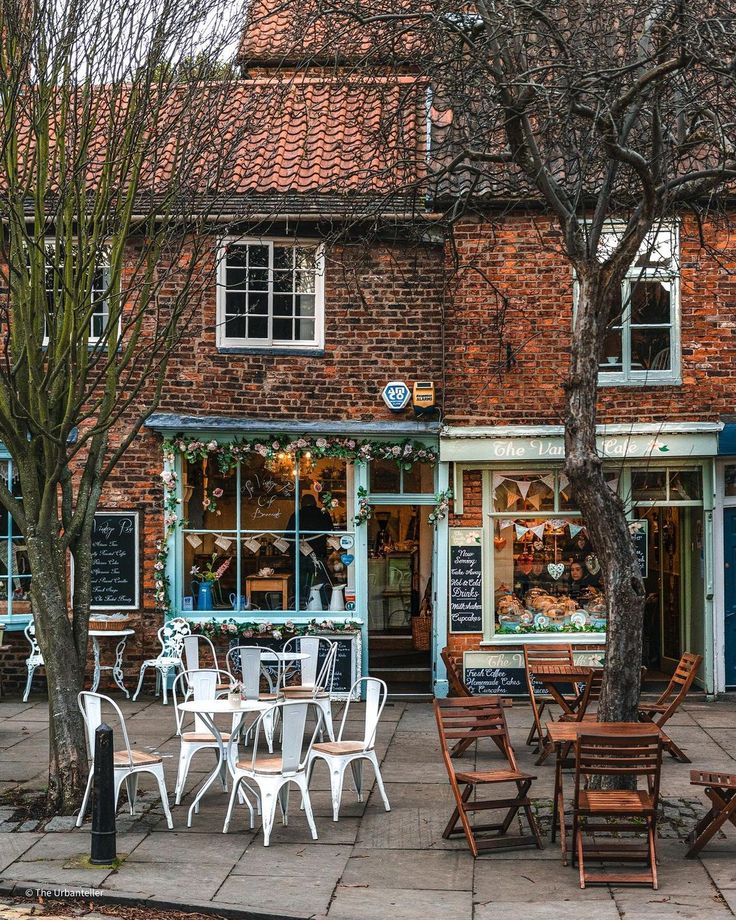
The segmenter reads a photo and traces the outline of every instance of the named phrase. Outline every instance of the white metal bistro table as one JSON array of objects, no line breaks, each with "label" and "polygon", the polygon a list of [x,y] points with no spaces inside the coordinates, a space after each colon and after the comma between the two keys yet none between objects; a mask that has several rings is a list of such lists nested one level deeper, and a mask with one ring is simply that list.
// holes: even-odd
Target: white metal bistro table
[{"label": "white metal bistro table", "polygon": [[[124,685],[124,674],[122,666],[124,652],[128,637],[135,634],[135,630],[131,628],[118,630],[100,630],[90,629],[88,635],[92,639],[94,659],[94,671],[91,691],[97,692],[102,671],[107,670],[112,671],[112,676],[116,684],[125,694],[129,699],[129,693]],[[118,638],[115,650],[115,659],[113,665],[102,665],[99,642],[100,638]]]},{"label": "white metal bistro table", "polygon": [[191,827],[192,816],[197,811],[200,800],[223,769],[227,765],[227,753],[222,734],[215,721],[215,715],[224,714],[233,716],[240,713],[255,712],[262,712],[272,707],[273,703],[268,701],[250,700],[243,700],[232,702],[228,699],[191,700],[180,703],[178,707],[181,712],[194,714],[200,717],[212,733],[218,745],[219,753],[217,764],[213,770],[204,781],[188,811],[187,826]]},{"label": "white metal bistro table", "polygon": [[[275,688],[275,684],[274,677],[278,677],[278,666],[282,663],[289,663],[293,666],[300,662],[310,658],[310,654],[305,652],[286,652],[276,651],[264,648],[261,653],[261,670],[267,681],[269,686],[269,691],[273,693]],[[297,668],[293,667],[287,672],[286,676],[290,678]]]}]

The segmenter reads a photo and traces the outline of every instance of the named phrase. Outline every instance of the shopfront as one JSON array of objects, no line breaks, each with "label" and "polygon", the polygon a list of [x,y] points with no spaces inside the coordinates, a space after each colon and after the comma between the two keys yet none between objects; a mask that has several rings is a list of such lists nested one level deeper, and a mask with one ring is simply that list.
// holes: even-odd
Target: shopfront
[{"label": "shopfront", "polygon": [[[571,641],[583,656],[605,648],[608,614],[600,564],[584,520],[575,505],[564,469],[563,430],[551,427],[535,429],[514,427],[499,429],[450,429],[442,434],[441,459],[452,462],[455,505],[450,531],[450,646],[463,650],[466,669],[491,681],[494,667],[518,669],[524,642]],[[671,672],[683,651],[693,651],[706,657],[700,681],[712,691],[714,684],[713,599],[713,533],[714,477],[718,424],[683,423],[668,425],[609,426],[600,431],[599,448],[604,460],[607,483],[623,500],[646,586],[643,662],[651,679],[662,679]],[[466,567],[465,578],[452,547],[473,546],[478,571],[474,600]]]},{"label": "shopfront", "polygon": [[[372,639],[385,643],[391,637],[412,637],[411,618],[418,615],[423,599],[432,614],[434,573],[436,562],[434,526],[428,520],[436,501],[437,439],[431,426],[419,423],[349,425],[341,423],[255,423],[229,419],[187,420],[162,414],[153,417],[148,424],[162,435],[165,536],[156,563],[156,601],[168,617],[183,616],[216,637],[281,639],[313,623],[337,633],[357,633],[360,661],[356,673],[374,673]],[[430,690],[431,654],[428,650],[426,691]]]}]

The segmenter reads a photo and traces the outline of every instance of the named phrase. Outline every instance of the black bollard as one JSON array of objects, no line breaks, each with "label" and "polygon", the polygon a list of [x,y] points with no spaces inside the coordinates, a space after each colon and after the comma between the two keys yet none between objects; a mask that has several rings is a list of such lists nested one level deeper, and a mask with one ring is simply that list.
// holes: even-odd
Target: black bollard
[{"label": "black bollard", "polygon": [[96,865],[109,865],[116,860],[116,836],[113,749],[113,732],[110,726],[102,722],[95,731],[94,773],[92,799],[92,822],[90,863]]}]

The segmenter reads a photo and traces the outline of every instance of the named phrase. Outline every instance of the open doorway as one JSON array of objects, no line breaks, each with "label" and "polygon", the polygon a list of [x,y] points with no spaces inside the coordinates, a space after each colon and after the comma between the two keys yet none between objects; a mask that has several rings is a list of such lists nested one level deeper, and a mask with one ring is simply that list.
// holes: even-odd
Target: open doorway
[{"label": "open doorway", "polygon": [[645,579],[646,597],[644,628],[643,663],[647,668],[647,682],[668,679],[684,651],[704,654],[705,636],[703,521],[702,509],[697,507],[669,507],[638,508],[638,517],[648,520],[648,571]]},{"label": "open doorway", "polygon": [[376,504],[368,528],[368,591],[369,669],[372,675],[385,680],[392,695],[423,695],[431,692],[431,651],[412,637],[412,619],[431,603],[434,531],[428,519],[426,506],[410,504]]}]

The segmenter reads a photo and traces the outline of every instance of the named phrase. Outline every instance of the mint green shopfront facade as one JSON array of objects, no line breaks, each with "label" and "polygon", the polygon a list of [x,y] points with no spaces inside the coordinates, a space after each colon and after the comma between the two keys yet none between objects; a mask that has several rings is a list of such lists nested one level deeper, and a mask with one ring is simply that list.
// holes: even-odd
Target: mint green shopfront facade
[{"label": "mint green shopfront facade", "polygon": [[[168,618],[182,615],[194,624],[233,623],[242,629],[275,630],[285,636],[313,621],[330,621],[336,631],[351,630],[357,634],[355,676],[370,674],[371,640],[376,625],[375,554],[375,511],[389,507],[398,522],[412,521],[413,532],[396,533],[396,556],[419,556],[422,543],[421,593],[431,594],[433,636],[431,653],[432,681],[426,690],[445,696],[446,682],[438,652],[446,643],[447,519],[427,524],[440,492],[448,488],[448,465],[438,463],[438,425],[418,422],[292,422],[215,417],[189,417],[158,412],[148,420],[148,427],[163,438],[164,536],[156,563],[156,601]],[[216,569],[226,564],[209,597],[198,585],[209,565]]]}]

